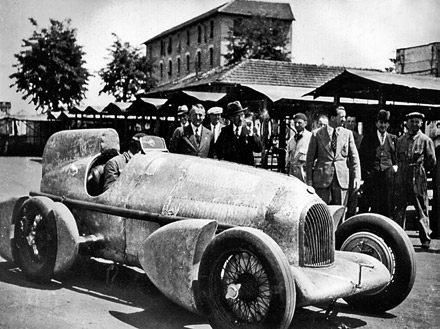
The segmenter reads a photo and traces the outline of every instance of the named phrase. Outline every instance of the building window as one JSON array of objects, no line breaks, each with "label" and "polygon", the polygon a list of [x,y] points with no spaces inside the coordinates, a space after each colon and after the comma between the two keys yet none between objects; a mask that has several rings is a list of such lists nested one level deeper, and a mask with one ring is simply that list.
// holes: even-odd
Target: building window
[{"label": "building window", "polygon": [[178,42],[177,45],[177,53],[180,53],[181,51],[181,41],[180,34],[178,34],[177,37]]},{"label": "building window", "polygon": [[167,51],[168,51],[168,54],[171,54],[172,50],[172,38],[170,37],[169,39]]},{"label": "building window", "polygon": [[188,53],[186,56],[186,62],[187,72],[191,71],[190,70],[190,57]]},{"label": "building window", "polygon": [[190,44],[190,32],[188,29],[186,32],[187,36],[186,41],[187,46],[191,45]]},{"label": "building window", "polygon": [[197,39],[198,43],[201,43],[202,33],[202,29],[200,25],[198,27],[198,37]]},{"label": "building window", "polygon": [[177,59],[177,74],[180,75],[181,71],[181,61],[180,57],[178,58]]},{"label": "building window", "polygon": [[172,60],[169,60],[168,65],[168,76],[171,77],[172,75]]},{"label": "building window", "polygon": [[199,70],[201,69],[201,53],[199,50],[197,53],[196,65],[196,69]]},{"label": "building window", "polygon": [[152,44],[149,44],[148,47],[148,53],[149,59],[152,59],[153,58],[152,49]]},{"label": "building window", "polygon": [[213,57],[214,51],[213,53],[213,48],[211,48],[213,47],[209,48],[209,56],[210,58],[209,59],[211,68],[214,64],[214,61]]},{"label": "building window", "polygon": [[163,40],[161,40],[160,43],[160,55],[163,56],[165,55],[165,44]]},{"label": "building window", "polygon": [[160,77],[163,78],[163,63],[160,63]]},{"label": "building window", "polygon": [[210,38],[213,38],[214,36],[214,21],[210,21]]}]

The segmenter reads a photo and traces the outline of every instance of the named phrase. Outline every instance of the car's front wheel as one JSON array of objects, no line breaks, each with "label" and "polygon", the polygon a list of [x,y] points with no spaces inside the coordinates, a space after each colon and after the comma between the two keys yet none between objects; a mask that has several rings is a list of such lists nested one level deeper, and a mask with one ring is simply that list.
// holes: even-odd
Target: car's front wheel
[{"label": "car's front wheel", "polygon": [[33,197],[24,202],[13,220],[14,224],[14,237],[11,245],[13,258],[24,274],[29,280],[37,282],[49,282],[53,275],[56,261],[57,251],[57,231],[55,218],[53,213],[54,201],[44,197]]},{"label": "car's front wheel", "polygon": [[250,228],[234,228],[223,232],[214,238],[205,251],[201,260],[198,277],[199,285],[198,307],[202,314],[206,316],[213,328],[288,328],[293,318],[296,301],[295,282],[288,262],[284,254],[275,241],[261,231]]},{"label": "car's front wheel", "polygon": [[396,223],[390,219],[381,215],[371,213],[361,214],[352,217],[338,227],[335,234],[336,242],[336,249],[343,251],[365,253],[381,261],[388,269],[391,275],[391,279],[388,285],[381,289],[369,293],[359,294],[344,299],[352,306],[370,312],[384,312],[393,308],[400,304],[409,294],[414,284],[416,273],[416,267],[414,249],[409,238],[403,229]]}]

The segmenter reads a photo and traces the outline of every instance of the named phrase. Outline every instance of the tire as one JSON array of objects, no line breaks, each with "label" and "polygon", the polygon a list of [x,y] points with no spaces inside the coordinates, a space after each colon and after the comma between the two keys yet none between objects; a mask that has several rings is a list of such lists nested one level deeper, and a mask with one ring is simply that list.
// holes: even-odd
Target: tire
[{"label": "tire", "polygon": [[53,277],[57,253],[57,229],[53,211],[54,206],[54,202],[48,198],[44,197],[32,197],[24,202],[13,220],[14,224],[14,237],[11,244],[14,261],[22,271],[29,281],[41,283],[48,282]]},{"label": "tire", "polygon": [[370,214],[360,214],[352,217],[338,227],[335,234],[337,250],[353,252],[359,252],[370,255],[381,261],[388,269],[391,275],[391,280],[387,286],[379,290],[373,292],[355,295],[344,299],[352,306],[373,313],[379,313],[387,311],[395,307],[405,300],[412,288],[416,277],[416,267],[414,250],[411,241],[403,229],[396,223],[390,219],[381,215],[369,213]]},{"label": "tire", "polygon": [[288,261],[280,247],[267,235],[261,231],[250,228],[234,228],[225,231],[215,237],[205,250],[200,263],[198,278],[199,284],[197,302],[199,311],[206,317],[213,328],[256,328],[287,329],[292,321],[296,304],[295,282]]}]

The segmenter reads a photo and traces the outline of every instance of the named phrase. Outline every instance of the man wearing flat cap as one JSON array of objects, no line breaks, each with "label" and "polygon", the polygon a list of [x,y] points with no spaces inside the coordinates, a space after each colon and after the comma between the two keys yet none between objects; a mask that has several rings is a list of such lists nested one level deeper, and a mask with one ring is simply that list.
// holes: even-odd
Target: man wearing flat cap
[{"label": "man wearing flat cap", "polygon": [[293,118],[294,122],[294,126],[295,130],[293,135],[287,143],[286,162],[286,174],[294,176],[301,180],[305,183],[306,179],[305,167],[307,151],[312,133],[306,129],[307,123],[307,116],[303,113],[296,113]]},{"label": "man wearing flat cap", "polygon": [[222,128],[221,132],[215,145],[216,153],[219,160],[223,160],[254,166],[255,166],[253,152],[261,152],[262,146],[260,139],[254,132],[253,125],[253,120],[245,119],[244,110],[239,101],[235,101],[228,104],[225,115],[231,122],[231,124]]},{"label": "man wearing flat cap", "polygon": [[213,135],[211,131],[202,125],[202,123],[205,117],[205,108],[200,104],[196,104],[191,107],[189,116],[190,120],[190,124],[176,129],[170,142],[169,148],[170,152],[198,156],[204,158],[208,157],[212,158],[214,149],[213,142]]},{"label": "man wearing flat cap", "polygon": [[131,138],[129,145],[129,150],[113,157],[105,164],[103,173],[104,177],[103,190],[105,191],[116,181],[123,171],[126,165],[131,159],[134,155],[140,152],[144,154],[141,144],[141,138],[147,135],[143,133],[137,133]]},{"label": "man wearing flat cap", "polygon": [[416,210],[416,214],[418,221],[419,238],[422,244],[422,248],[429,249],[431,240],[430,236],[431,232],[428,213],[429,205],[427,190],[427,172],[434,168],[436,161],[434,145],[431,139],[420,130],[424,120],[424,114],[417,112],[411,112],[406,117],[407,132],[398,138],[396,147],[397,153],[397,163],[398,167],[396,175],[395,186],[395,196],[396,206],[394,219],[400,226],[404,227],[405,214],[408,203],[413,204]]},{"label": "man wearing flat cap", "polygon": [[394,214],[394,202],[393,193],[394,175],[397,163],[396,150],[397,136],[387,132],[389,126],[390,112],[382,109],[377,114],[374,133],[365,135],[361,144],[359,152],[361,165],[361,174],[364,181],[362,188],[362,199],[359,205],[359,212],[361,213],[370,211],[381,214],[387,217],[392,218]]},{"label": "man wearing flat cap", "polygon": [[220,107],[211,107],[207,112],[209,119],[210,122],[207,126],[208,129],[210,129],[214,136],[214,143],[216,142],[223,126],[221,122],[221,116],[224,110]]},{"label": "man wearing flat cap", "polygon": [[168,146],[173,135],[175,130],[179,127],[184,127],[188,125],[189,125],[189,114],[188,107],[185,105],[180,105],[182,106],[178,106],[178,112],[177,110],[176,120],[170,125],[168,129],[166,141]]}]

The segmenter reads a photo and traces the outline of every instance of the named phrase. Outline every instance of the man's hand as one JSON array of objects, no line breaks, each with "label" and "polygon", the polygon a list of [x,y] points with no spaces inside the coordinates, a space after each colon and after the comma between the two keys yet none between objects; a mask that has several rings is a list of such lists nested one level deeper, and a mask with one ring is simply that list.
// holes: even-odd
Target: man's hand
[{"label": "man's hand", "polygon": [[359,178],[356,178],[355,180],[354,178],[353,185],[354,190],[359,190],[360,186],[361,186],[361,182]]}]

